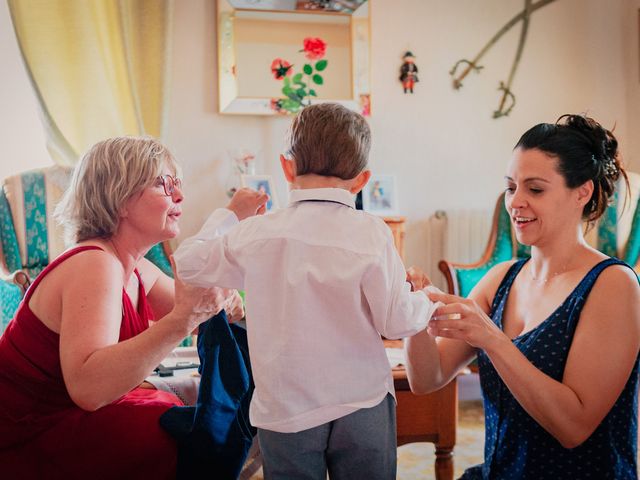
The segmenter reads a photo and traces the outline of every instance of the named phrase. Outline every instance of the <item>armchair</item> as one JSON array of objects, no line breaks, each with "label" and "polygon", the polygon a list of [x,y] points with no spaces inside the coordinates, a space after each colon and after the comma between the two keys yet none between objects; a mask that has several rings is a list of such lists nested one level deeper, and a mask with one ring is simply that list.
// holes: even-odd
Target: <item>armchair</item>
[{"label": "armchair", "polygon": [[[617,257],[634,267],[636,273],[640,273],[640,174],[628,171],[630,187],[630,200],[625,204],[620,199],[627,197],[624,189],[616,195],[603,216],[594,228],[590,229],[586,236],[587,242],[608,255]],[[455,263],[442,259],[438,265],[446,280],[449,293],[466,297],[488,270],[498,263],[515,258],[525,258],[530,255],[530,248],[517,242],[511,227],[509,216],[504,205],[504,192],[499,197],[494,211],[490,236],[483,254],[477,262],[470,264]]]},{"label": "armchair", "polygon": [[605,254],[619,258],[633,267],[636,273],[640,273],[640,173],[628,172],[629,181],[629,198],[624,188],[617,194],[596,227],[587,234],[587,241]]}]

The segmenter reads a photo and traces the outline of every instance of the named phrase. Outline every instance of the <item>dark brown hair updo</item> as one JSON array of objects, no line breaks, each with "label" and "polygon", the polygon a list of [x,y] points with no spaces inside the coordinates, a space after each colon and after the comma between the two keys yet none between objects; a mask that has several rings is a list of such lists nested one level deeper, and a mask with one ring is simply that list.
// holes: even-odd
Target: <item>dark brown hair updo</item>
[{"label": "dark brown hair updo", "polygon": [[612,133],[593,119],[584,115],[566,114],[560,117],[555,124],[542,123],[533,127],[522,135],[514,148],[537,149],[558,160],[558,169],[569,188],[577,188],[589,180],[593,181],[594,189],[591,199],[585,206],[583,212],[583,219],[590,222],[597,220],[605,211],[615,191],[617,181],[622,175],[629,191],[628,177],[619,159],[618,142]]}]

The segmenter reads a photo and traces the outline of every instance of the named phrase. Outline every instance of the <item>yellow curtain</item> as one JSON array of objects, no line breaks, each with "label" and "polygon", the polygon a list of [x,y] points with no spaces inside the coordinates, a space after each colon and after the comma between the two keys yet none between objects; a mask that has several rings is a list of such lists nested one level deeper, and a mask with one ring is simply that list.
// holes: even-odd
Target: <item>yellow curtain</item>
[{"label": "yellow curtain", "polygon": [[41,116],[47,135],[47,147],[55,162],[61,165],[73,165],[92,144],[105,138],[118,135],[151,135],[162,139],[164,132],[170,46],[172,0],[8,0],[14,27],[25,65],[41,108]]}]

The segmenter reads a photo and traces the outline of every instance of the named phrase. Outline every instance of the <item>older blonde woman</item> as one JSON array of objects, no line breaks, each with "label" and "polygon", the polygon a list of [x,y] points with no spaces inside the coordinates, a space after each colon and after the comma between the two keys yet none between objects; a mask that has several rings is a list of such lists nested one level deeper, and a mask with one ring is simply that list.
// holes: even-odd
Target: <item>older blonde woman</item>
[{"label": "older blonde woman", "polygon": [[[164,146],[150,138],[119,137],[95,144],[79,163],[58,212],[78,244],[60,255],[36,278],[0,341],[0,462],[5,478],[129,478],[141,473],[157,479],[175,477],[177,449],[174,440],[159,427],[158,417],[180,400],[169,393],[138,387],[160,362],[197,325],[225,307],[238,309],[237,297],[230,291],[192,287],[166,276],[143,256],[153,244],[176,237],[183,196],[174,158]],[[243,206],[255,211],[260,207],[260,195],[243,195]]]}]

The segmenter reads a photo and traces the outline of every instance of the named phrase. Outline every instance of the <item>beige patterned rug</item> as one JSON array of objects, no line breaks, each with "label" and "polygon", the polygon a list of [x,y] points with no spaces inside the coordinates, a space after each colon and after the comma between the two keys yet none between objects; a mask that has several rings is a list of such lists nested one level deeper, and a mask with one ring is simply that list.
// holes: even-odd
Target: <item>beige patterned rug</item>
[{"label": "beige patterned rug", "polygon": [[[461,476],[465,469],[483,462],[484,436],[484,415],[481,401],[460,401],[459,406],[459,419],[457,433],[457,440],[454,452],[454,478]],[[435,479],[435,456],[434,445],[429,443],[415,443],[402,446],[398,448],[398,470],[397,479],[402,480],[425,479]]]}]

